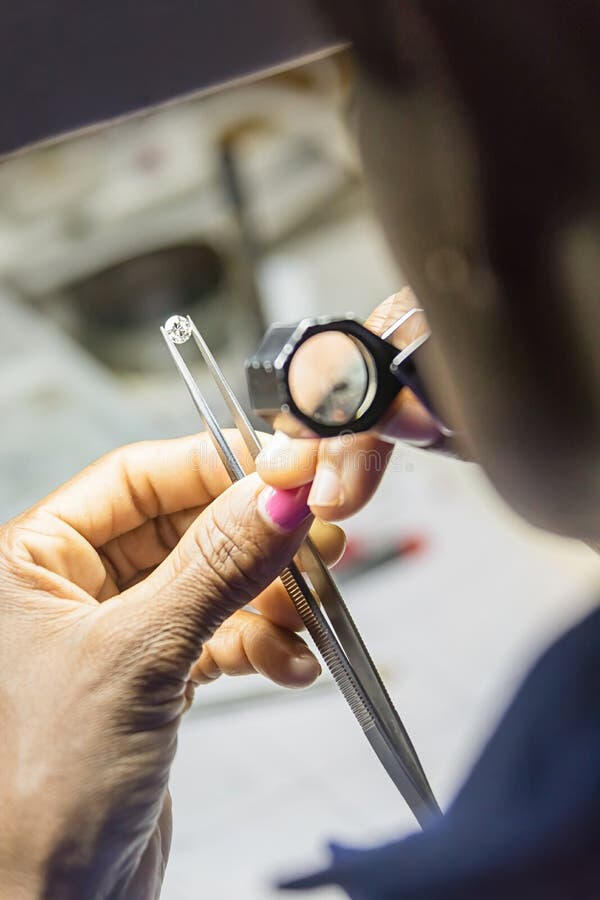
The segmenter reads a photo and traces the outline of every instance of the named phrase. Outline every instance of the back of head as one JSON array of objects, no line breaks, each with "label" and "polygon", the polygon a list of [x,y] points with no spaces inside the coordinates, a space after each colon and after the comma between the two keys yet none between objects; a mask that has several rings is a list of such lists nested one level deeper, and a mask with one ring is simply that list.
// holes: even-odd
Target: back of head
[{"label": "back of head", "polygon": [[359,125],[367,173],[390,240],[403,271],[428,313],[439,345],[440,367],[430,386],[464,428],[479,459],[507,498],[535,523],[592,540],[597,536],[600,490],[600,132],[596,112],[600,105],[600,6],[587,0],[529,0],[448,3],[443,0],[319,0],[318,5],[354,42],[360,66]]}]

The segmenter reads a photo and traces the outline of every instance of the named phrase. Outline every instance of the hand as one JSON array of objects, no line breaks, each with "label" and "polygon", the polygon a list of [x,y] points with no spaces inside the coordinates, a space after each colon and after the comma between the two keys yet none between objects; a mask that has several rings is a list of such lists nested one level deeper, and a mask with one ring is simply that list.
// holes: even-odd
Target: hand
[{"label": "hand", "polygon": [[[221,671],[236,674],[258,671],[287,686],[305,686],[317,677],[320,666],[293,630],[302,625],[276,576],[296,550],[310,523],[305,490],[277,497],[254,474],[232,486],[206,435],[179,440],[133,445],[108,455],[35,507],[0,529],[0,828],[0,895],[16,900],[30,897],[151,899],[158,896],[170,843],[171,818],[167,784],[181,716],[190,702],[195,684],[215,679]],[[326,558],[332,562],[343,548],[343,533],[329,525],[313,525],[313,534]],[[244,466],[252,465],[236,433],[227,434]],[[251,601],[261,615],[237,610]]]},{"label": "hand", "polygon": [[[277,431],[274,437],[260,454],[256,462],[257,470],[264,481],[278,488],[293,488],[312,482],[308,502],[313,512],[324,520],[343,519],[360,509],[374,493],[383,475],[394,445],[368,432],[326,439],[308,438],[292,439]],[[428,445],[439,439],[440,433],[432,417],[409,389],[404,388],[398,395],[386,417],[388,433],[417,445]],[[391,296],[375,309],[365,324],[374,333],[381,334],[407,311],[419,305],[410,288],[405,288],[398,293]],[[392,335],[391,342],[401,350],[428,329],[423,313],[416,313]]]}]

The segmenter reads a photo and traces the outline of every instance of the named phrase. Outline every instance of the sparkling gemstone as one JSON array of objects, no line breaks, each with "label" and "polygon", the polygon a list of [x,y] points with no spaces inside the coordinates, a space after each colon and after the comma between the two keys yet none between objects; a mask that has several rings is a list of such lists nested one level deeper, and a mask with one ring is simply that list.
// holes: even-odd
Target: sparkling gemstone
[{"label": "sparkling gemstone", "polygon": [[173,315],[165,323],[165,330],[169,338],[176,344],[183,344],[188,340],[191,334],[191,326],[189,321],[186,317],[179,315]]}]

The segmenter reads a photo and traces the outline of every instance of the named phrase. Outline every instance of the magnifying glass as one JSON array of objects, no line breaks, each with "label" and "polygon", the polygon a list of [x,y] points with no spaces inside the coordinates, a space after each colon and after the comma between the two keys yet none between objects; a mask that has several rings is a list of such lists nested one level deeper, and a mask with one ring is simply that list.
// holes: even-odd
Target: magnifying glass
[{"label": "magnifying glass", "polygon": [[330,437],[345,432],[358,432],[376,428],[402,387],[409,387],[432,415],[444,436],[452,434],[435,413],[419,374],[419,358],[423,354],[429,333],[422,335],[401,351],[386,340],[409,317],[420,310],[416,308],[407,313],[379,338],[354,317],[305,319],[294,325],[276,324],[270,327],[256,353],[245,362],[250,400],[255,412],[274,426],[293,436],[313,436]]}]

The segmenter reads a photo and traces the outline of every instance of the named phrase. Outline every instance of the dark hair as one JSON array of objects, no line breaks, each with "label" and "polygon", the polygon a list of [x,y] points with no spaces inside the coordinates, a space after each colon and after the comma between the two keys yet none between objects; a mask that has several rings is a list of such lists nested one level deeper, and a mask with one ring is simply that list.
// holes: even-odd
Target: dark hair
[{"label": "dark hair", "polygon": [[600,130],[597,124],[597,111],[600,107],[600,5],[594,0],[412,0],[315,0],[318,7],[353,43],[359,60],[374,76],[387,83],[401,87],[424,73],[432,53],[437,51],[465,106],[484,158],[494,156],[499,172],[510,176],[510,182],[503,177],[500,191],[505,195],[508,184],[522,181],[535,196],[533,215],[546,220],[561,196],[563,204],[598,187]]},{"label": "dark hair", "polygon": [[[566,350],[569,326],[567,304],[552,261],[553,237],[564,225],[596,219],[600,207],[600,3],[592,0],[365,0],[314,0],[318,7],[353,44],[360,64],[376,79],[393,88],[404,89],[414,80],[426,78],[432,61],[451,83],[464,109],[478,150],[486,225],[486,241],[494,269],[502,279],[506,301],[528,297],[530,302],[520,309],[525,326],[538,331],[549,317],[544,338],[544,357]],[[577,366],[577,354],[571,352],[569,365]]]}]

